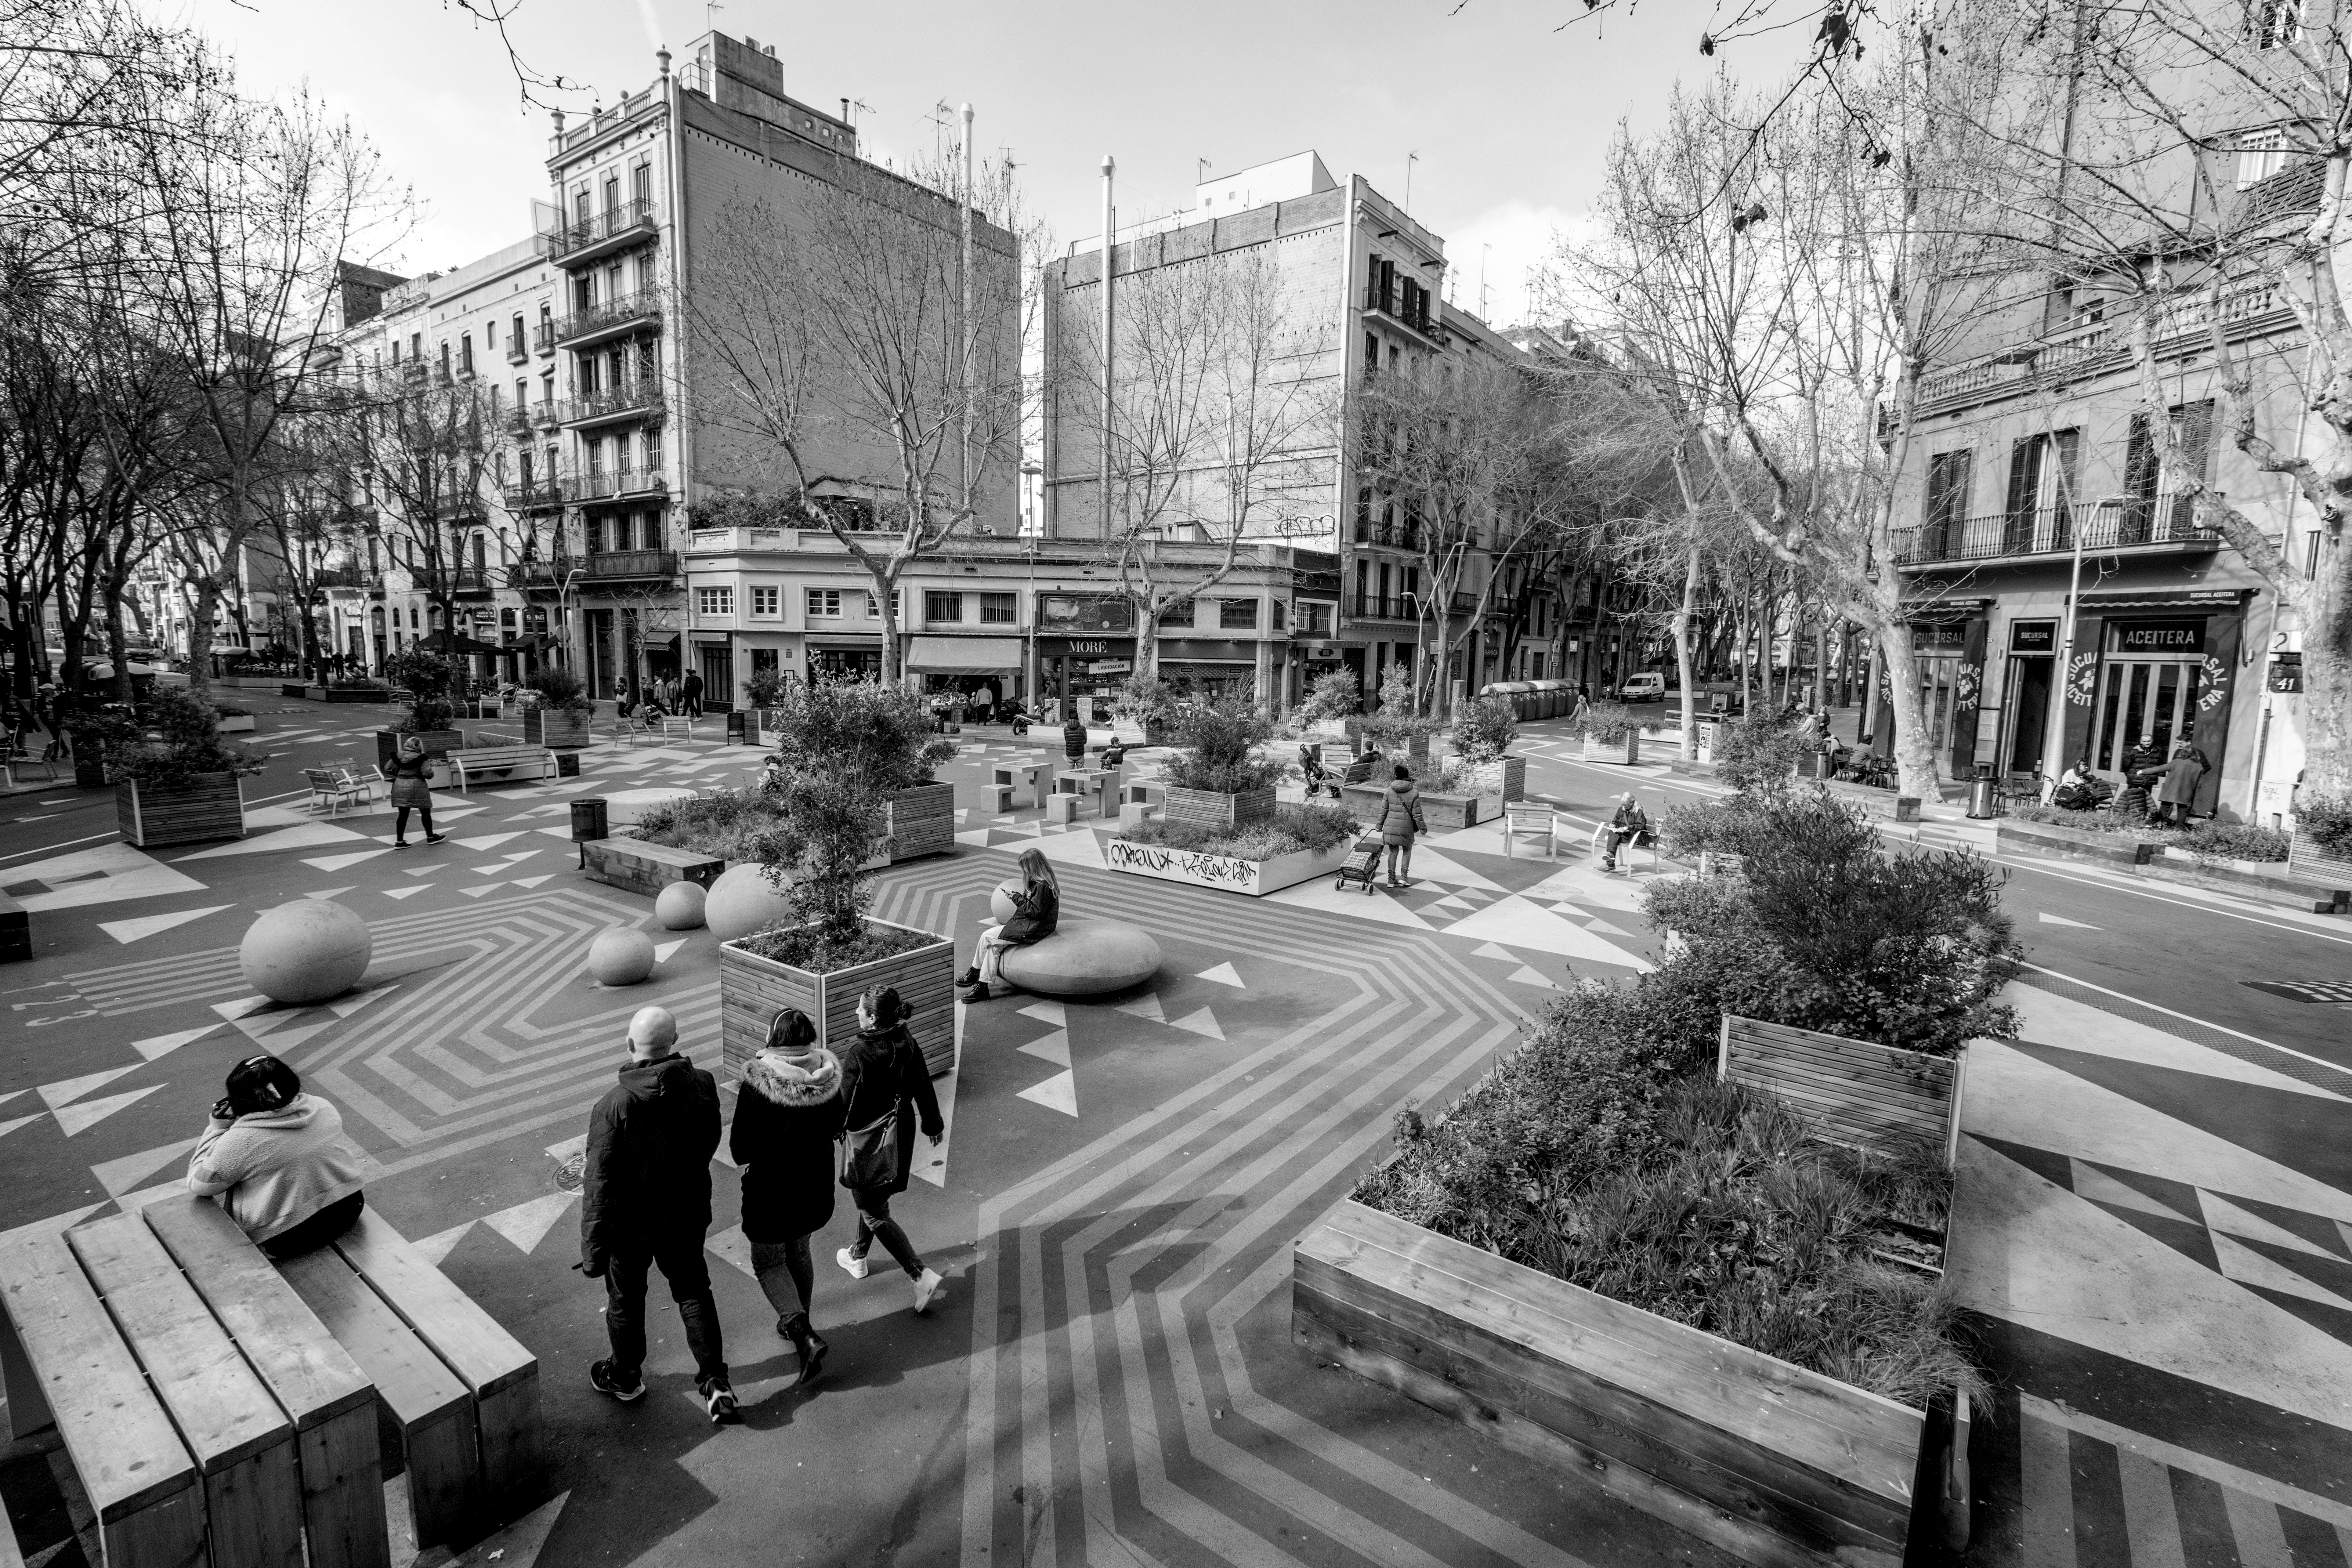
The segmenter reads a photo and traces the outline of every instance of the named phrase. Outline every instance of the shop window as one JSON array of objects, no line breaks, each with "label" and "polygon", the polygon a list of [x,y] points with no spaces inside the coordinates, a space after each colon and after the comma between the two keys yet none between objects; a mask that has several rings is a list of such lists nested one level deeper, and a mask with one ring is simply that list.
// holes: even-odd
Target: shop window
[{"label": "shop window", "polygon": [[927,624],[960,624],[963,618],[962,594],[957,591],[926,590],[924,616]]},{"label": "shop window", "polygon": [[843,613],[841,591],[835,589],[820,589],[811,588],[806,593],[806,615],[811,618],[839,618]]},{"label": "shop window", "polygon": [[980,619],[982,624],[1012,626],[1017,623],[1017,595],[1013,593],[984,592],[980,595]]}]

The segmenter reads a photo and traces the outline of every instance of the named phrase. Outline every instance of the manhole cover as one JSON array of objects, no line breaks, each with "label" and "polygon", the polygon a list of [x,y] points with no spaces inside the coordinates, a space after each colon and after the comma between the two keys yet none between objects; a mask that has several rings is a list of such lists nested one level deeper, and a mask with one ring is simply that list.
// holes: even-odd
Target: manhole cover
[{"label": "manhole cover", "polygon": [[559,1191],[572,1192],[580,1190],[583,1185],[585,1152],[571,1156],[560,1163],[554,1184]]},{"label": "manhole cover", "polygon": [[2292,982],[2242,981],[2242,984],[2296,1002],[2325,1004],[2352,1004],[2352,982]]}]

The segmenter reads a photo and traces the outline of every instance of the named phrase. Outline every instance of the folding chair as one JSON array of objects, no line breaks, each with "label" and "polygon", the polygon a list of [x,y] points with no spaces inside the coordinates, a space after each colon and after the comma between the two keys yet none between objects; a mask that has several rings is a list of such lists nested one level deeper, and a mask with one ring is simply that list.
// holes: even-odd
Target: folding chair
[{"label": "folding chair", "polygon": [[324,806],[332,816],[356,795],[364,801],[368,792],[343,769],[303,768],[302,772],[310,789],[308,809],[314,813]]}]

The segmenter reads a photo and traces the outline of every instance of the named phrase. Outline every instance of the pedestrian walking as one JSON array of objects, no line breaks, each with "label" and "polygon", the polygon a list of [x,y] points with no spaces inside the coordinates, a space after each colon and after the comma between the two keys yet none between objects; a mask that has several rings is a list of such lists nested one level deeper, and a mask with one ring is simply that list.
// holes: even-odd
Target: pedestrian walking
[{"label": "pedestrian walking", "polygon": [[583,1186],[581,1270],[605,1282],[610,1357],[591,1364],[591,1386],[625,1404],[642,1396],[646,1339],[643,1321],[650,1268],[659,1267],[677,1305],[696,1365],[696,1384],[713,1424],[728,1420],[738,1412],[703,1247],[711,1219],[709,1163],[720,1139],[720,1115],[716,1080],[674,1050],[678,1032],[669,1011],[651,1005],[635,1013],[627,1028],[628,1060],[590,1115]]},{"label": "pedestrian walking", "polygon": [[923,1313],[943,1290],[944,1280],[925,1263],[888,1209],[888,1200],[907,1190],[919,1118],[922,1132],[935,1147],[943,1136],[944,1125],[922,1054],[904,1023],[908,1015],[895,987],[868,989],[856,1005],[859,1033],[841,1057],[845,1102],[840,1182],[851,1191],[858,1219],[852,1245],[838,1250],[835,1261],[855,1279],[866,1278],[871,1244],[877,1238],[914,1283],[915,1311]]},{"label": "pedestrian walking", "polygon": [[689,670],[679,688],[679,696],[683,712],[688,717],[698,718],[703,716],[702,700],[705,688],[700,673]]},{"label": "pedestrian walking", "polygon": [[1063,735],[1066,755],[1074,768],[1082,764],[1087,742],[1087,727],[1074,710],[1063,727]]},{"label": "pedestrian walking", "polygon": [[394,849],[410,847],[406,836],[409,815],[413,809],[419,815],[427,845],[441,842],[446,837],[434,830],[429,780],[431,763],[421,736],[405,732],[398,738],[389,799],[395,809]]},{"label": "pedestrian walking", "polygon": [[190,1157],[187,1188],[195,1196],[214,1198],[268,1255],[279,1260],[314,1250],[349,1230],[364,1207],[361,1158],[345,1140],[340,1113],[332,1104],[303,1090],[299,1076],[280,1059],[264,1053],[240,1061],[227,1073],[225,1094],[212,1108],[209,1122]]},{"label": "pedestrian walking", "polygon": [[2158,793],[2158,820],[2175,826],[2189,826],[2198,785],[2210,765],[2204,754],[2189,740],[2184,739],[2174,747],[2170,758],[2166,763]]},{"label": "pedestrian walking", "polygon": [[1427,831],[1420,796],[1407,763],[1400,762],[1393,765],[1393,776],[1382,796],[1381,816],[1373,826],[1387,848],[1387,882],[1391,889],[1410,886],[1410,861],[1416,834]]},{"label": "pedestrian walking", "polygon": [[835,1206],[835,1145],[843,1131],[845,1110],[841,1066],[835,1055],[817,1043],[814,1023],[799,1009],[784,1008],[772,1018],[763,1047],[745,1066],[729,1140],[730,1154],[741,1171],[741,1222],[758,1283],[778,1314],[777,1332],[793,1342],[800,1359],[799,1384],[815,1380],[829,1346],[813,1326],[812,1236],[829,1223]]}]

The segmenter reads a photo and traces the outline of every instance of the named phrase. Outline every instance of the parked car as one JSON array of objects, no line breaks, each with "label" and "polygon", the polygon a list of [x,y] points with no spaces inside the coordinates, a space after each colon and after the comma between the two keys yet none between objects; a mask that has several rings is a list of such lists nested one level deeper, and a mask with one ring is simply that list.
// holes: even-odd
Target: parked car
[{"label": "parked car", "polygon": [[1631,676],[1620,688],[1618,695],[1622,700],[1632,702],[1664,701],[1666,690],[1665,679],[1661,672],[1641,672]]}]

